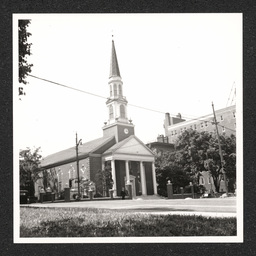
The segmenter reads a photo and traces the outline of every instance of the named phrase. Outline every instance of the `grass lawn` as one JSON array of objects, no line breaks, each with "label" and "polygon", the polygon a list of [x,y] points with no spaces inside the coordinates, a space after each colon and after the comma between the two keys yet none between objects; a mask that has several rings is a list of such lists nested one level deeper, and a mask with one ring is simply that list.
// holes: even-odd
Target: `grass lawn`
[{"label": "grass lawn", "polygon": [[212,218],[197,216],[161,215],[141,214],[122,211],[117,211],[83,208],[85,209],[75,208],[32,208],[20,207],[20,213],[21,217],[20,224],[20,237],[115,237],[158,236],[236,236],[236,218]]}]

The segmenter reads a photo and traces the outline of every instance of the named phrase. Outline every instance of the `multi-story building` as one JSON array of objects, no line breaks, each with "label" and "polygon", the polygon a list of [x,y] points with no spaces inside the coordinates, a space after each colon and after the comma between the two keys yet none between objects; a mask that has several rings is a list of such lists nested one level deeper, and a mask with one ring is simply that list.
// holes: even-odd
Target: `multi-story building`
[{"label": "multi-story building", "polygon": [[[193,119],[188,120],[182,119],[180,114],[175,117],[171,117],[169,113],[166,113],[165,116],[164,125],[165,133],[165,137],[167,137],[169,143],[175,143],[175,142],[180,134],[187,129],[191,129],[196,130],[200,132],[204,131],[216,133],[216,126],[215,126],[213,113]],[[215,111],[218,130],[220,135],[224,134],[228,136],[236,133],[236,106],[235,105],[220,109]]]}]

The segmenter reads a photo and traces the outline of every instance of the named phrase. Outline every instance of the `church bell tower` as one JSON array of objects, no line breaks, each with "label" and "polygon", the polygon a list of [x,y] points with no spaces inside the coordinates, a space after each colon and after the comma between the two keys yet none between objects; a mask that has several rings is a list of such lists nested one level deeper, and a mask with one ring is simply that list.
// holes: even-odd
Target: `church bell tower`
[{"label": "church bell tower", "polygon": [[128,120],[127,111],[127,105],[128,101],[126,99],[123,95],[123,84],[118,64],[116,52],[115,47],[114,41],[112,38],[112,46],[110,64],[110,71],[108,84],[109,90],[109,96],[106,103],[108,110],[109,115],[108,116],[108,120],[103,128],[103,136],[110,136],[115,135],[117,142],[119,142],[128,137],[134,134],[134,126],[131,120]]}]

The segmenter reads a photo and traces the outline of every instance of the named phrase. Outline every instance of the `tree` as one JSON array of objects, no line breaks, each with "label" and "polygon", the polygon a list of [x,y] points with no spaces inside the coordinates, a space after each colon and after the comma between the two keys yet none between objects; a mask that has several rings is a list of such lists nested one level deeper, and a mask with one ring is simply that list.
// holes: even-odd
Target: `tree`
[{"label": "tree", "polygon": [[169,179],[171,181],[173,185],[173,189],[174,193],[178,193],[180,189],[180,187],[184,187],[188,185],[190,181],[190,178],[188,174],[187,176],[187,173],[183,171],[182,167],[174,162],[170,162],[169,164],[161,168],[159,167],[156,168],[156,177],[158,185],[158,194],[162,196],[167,196],[167,187],[166,185]]},{"label": "tree", "polygon": [[113,185],[112,175],[111,170],[111,166],[108,162],[103,170],[98,170],[95,177],[96,182],[96,190],[97,192],[102,194],[103,195],[109,196],[109,189],[112,189]]},{"label": "tree", "polygon": [[58,191],[58,185],[57,172],[55,168],[50,168],[52,169],[46,170],[47,169],[42,170],[42,176],[39,177],[43,179],[43,183],[44,189],[45,191],[49,186],[51,189],[51,191]]},{"label": "tree", "polygon": [[[223,177],[222,167],[221,162],[219,151],[219,147],[217,138],[215,134],[206,132],[199,132],[190,129],[183,132],[179,137],[177,141],[177,147],[178,151],[176,154],[176,162],[180,164],[184,169],[184,171],[189,172],[194,182],[198,183],[201,171],[209,171],[209,172],[213,179],[216,191],[219,192],[220,182]],[[225,136],[220,136],[220,140],[223,156],[225,163],[224,167],[228,170],[227,173],[227,177],[235,180],[236,165],[235,167],[236,140],[234,134],[229,137]]]},{"label": "tree", "polygon": [[28,189],[31,196],[34,196],[34,183],[40,178],[40,174],[41,170],[39,166],[41,158],[41,155],[39,154],[40,148],[36,148],[33,152],[31,149],[27,148],[26,150],[21,150],[19,156],[20,177],[20,187],[24,189]]},{"label": "tree", "polygon": [[[19,28],[19,83],[27,84],[26,78],[29,72],[30,73],[31,71],[31,67],[34,65],[27,62],[27,56],[31,56],[31,47],[32,43],[28,43],[28,37],[32,35],[26,30],[30,23],[30,20],[19,20],[18,24]],[[19,95],[25,95],[22,85],[19,88]]]},{"label": "tree", "polygon": [[[208,171],[213,179],[216,191],[219,192],[220,182],[223,178],[223,174],[221,164],[218,141],[215,134],[206,132],[200,132],[190,129],[183,132],[178,138],[176,142],[176,152],[162,151],[155,151],[156,159],[155,163],[159,193],[165,194],[167,181],[170,179],[175,187],[177,182],[177,187],[180,186],[185,187],[191,181],[194,185],[194,190],[197,191],[200,189],[199,182],[200,177],[203,171]],[[230,137],[222,135],[220,139],[226,174],[228,180],[229,190],[233,192],[236,179],[236,139],[235,135],[231,135]]]}]

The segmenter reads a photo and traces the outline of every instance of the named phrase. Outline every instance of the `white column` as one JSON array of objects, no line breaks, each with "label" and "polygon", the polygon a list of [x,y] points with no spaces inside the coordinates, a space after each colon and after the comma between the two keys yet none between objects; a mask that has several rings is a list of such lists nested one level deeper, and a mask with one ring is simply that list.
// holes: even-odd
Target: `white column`
[{"label": "white column", "polygon": [[116,189],[117,191],[116,183],[116,179],[115,164],[115,160],[111,160],[111,168],[113,183],[114,181],[113,187],[114,191],[113,195],[116,196]]},{"label": "white column", "polygon": [[157,189],[156,178],[155,165],[153,161],[152,164],[152,170],[153,184],[154,194],[157,195]]},{"label": "white column", "polygon": [[126,176],[127,185],[128,184],[130,184],[130,180],[129,169],[129,165],[127,159],[125,162]]},{"label": "white column", "polygon": [[142,195],[147,195],[146,183],[145,172],[144,166],[142,161],[140,161],[140,173],[141,181],[142,191]]}]

